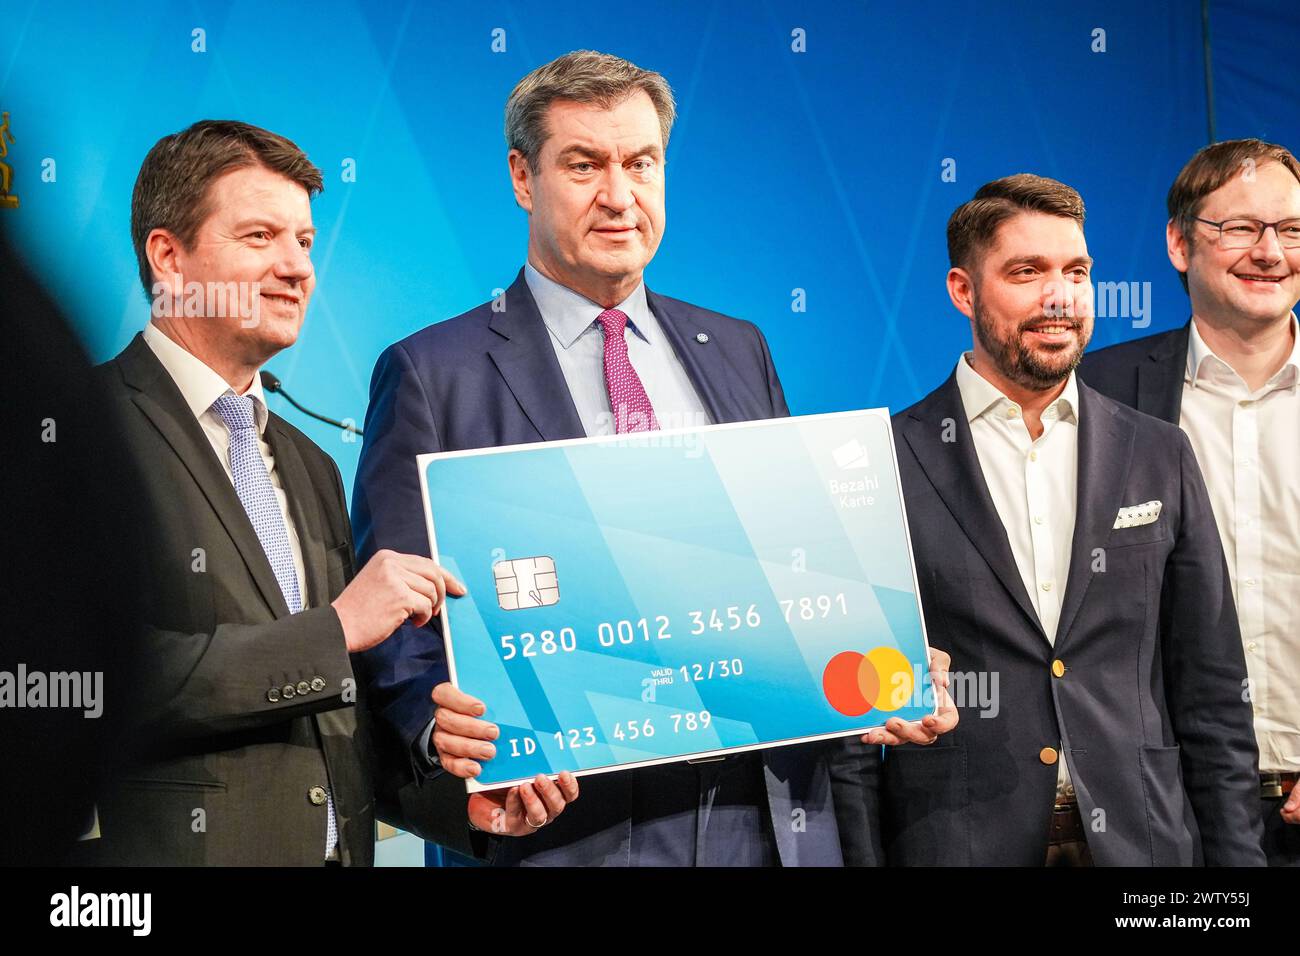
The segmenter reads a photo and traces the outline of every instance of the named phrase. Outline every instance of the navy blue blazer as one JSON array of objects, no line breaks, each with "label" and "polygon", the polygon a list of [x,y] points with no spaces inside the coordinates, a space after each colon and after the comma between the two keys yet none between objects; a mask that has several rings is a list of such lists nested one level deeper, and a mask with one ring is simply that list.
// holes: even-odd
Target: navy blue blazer
[{"label": "navy blue blazer", "polygon": [[[541,317],[521,272],[504,296],[450,320],[432,325],[389,347],[380,355],[373,377],[363,445],[353,499],[353,520],[361,562],[382,548],[428,556],[429,550],[415,458],[418,454],[582,437],[585,433]],[[790,414],[765,340],[755,325],[647,291],[648,303],[715,423],[777,418]],[[582,780],[580,799],[553,823],[527,838],[493,840],[493,862],[565,865],[621,865],[629,862],[634,779],[646,779],[636,771],[589,776]],[[782,864],[841,865],[842,858],[830,792],[829,759],[842,749],[822,743],[765,750],[763,760],[771,817]],[[407,625],[362,657],[370,702],[380,721],[412,759],[416,779],[425,777],[425,767],[413,757],[417,739],[432,715],[432,687],[448,678],[443,643],[436,623],[423,629]],[[461,847],[465,821],[462,786],[457,817],[424,801],[413,819],[393,821],[431,839]]]},{"label": "navy blue blazer", "polygon": [[1119,402],[1175,425],[1179,424],[1190,334],[1190,322],[1175,330],[1144,337],[1085,354],[1077,374],[1099,392]]},{"label": "navy blue blazer", "polygon": [[[930,643],[951,653],[953,670],[998,675],[997,716],[983,716],[967,702],[959,726],[930,747],[893,747],[884,757],[882,805],[883,840],[889,864],[1043,865],[1059,767],[1042,759],[1043,748],[1061,748],[1075,787],[1090,849],[1097,865],[1188,865],[1202,861],[1210,865],[1263,864],[1256,747],[1250,705],[1243,693],[1247,674],[1226,564],[1207,494],[1189,442],[1178,428],[1111,401],[1080,381],[1077,518],[1058,634],[1053,648],[1040,626],[981,470],[954,374],[943,386],[893,419],[902,482]],[[1164,503],[1157,522],[1113,529],[1119,508],[1154,500]]]}]

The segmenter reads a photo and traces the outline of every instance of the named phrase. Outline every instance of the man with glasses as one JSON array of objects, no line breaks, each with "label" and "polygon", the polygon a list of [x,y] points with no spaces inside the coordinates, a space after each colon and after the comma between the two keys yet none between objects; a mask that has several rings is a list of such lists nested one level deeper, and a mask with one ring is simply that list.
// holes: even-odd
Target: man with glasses
[{"label": "man with glasses", "polygon": [[1260,755],[1265,851],[1271,865],[1300,865],[1300,789],[1294,788],[1300,768],[1300,483],[1300,345],[1294,308],[1300,297],[1300,164],[1285,147],[1250,139],[1217,143],[1200,150],[1180,172],[1168,194],[1167,253],[1191,299],[1192,320],[1176,330],[1105,349],[1084,359],[1079,374],[1098,391],[1179,426],[1189,435],[1207,484],[1230,571],[1250,680],[1242,692],[1252,701]]}]

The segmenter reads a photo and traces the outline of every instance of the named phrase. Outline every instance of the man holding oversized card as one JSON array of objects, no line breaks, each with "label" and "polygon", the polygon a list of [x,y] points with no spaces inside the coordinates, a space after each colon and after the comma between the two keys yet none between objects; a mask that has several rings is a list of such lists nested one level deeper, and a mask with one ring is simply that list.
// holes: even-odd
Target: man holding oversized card
[{"label": "man holding oversized card", "polygon": [[[99,369],[105,393],[120,414],[123,441],[138,462],[145,516],[138,547],[148,558],[148,587],[139,607],[148,626],[136,655],[147,666],[133,695],[132,765],[99,805],[102,836],[84,847],[94,860],[119,865],[370,865],[374,858],[369,716],[355,704],[357,654],[387,639],[395,623],[430,619],[455,583],[425,556],[376,552],[357,570],[339,470],[327,453],[267,408],[258,369],[297,340],[315,285],[311,200],[322,187],[322,173],[293,142],[278,134],[237,121],[203,120],[157,141],[141,165],[132,198],[131,229],[142,285],[151,298],[151,319],[124,351]],[[192,290],[209,293],[191,310]]]},{"label": "man holding oversized card", "polygon": [[[641,279],[664,229],[664,154],[675,111],[664,77],[605,54],[579,51],[545,65],[520,81],[506,107],[511,178],[517,202],[529,215],[529,261],[504,296],[459,317],[425,329],[385,351],[376,368],[354,506],[361,555],[399,546],[429,553],[418,455],[784,417],[789,414],[765,340],[754,325],[649,292]],[[470,796],[467,819],[415,820],[415,830],[507,863],[566,865],[838,865],[843,861],[829,781],[849,751],[831,740],[584,777],[580,802],[577,781],[568,772]],[[406,626],[367,661],[370,691],[382,724],[408,749],[422,788],[435,786],[434,774],[475,779],[505,746],[483,703],[450,686],[439,631]],[[470,599],[502,611],[544,607],[565,590],[567,567],[546,552],[492,554],[490,582],[470,586]],[[694,629],[691,609],[707,629],[716,610],[719,627],[738,627],[772,612],[724,601],[720,607],[682,609],[670,629],[684,638]],[[872,735],[875,742],[929,742],[956,721],[948,708],[915,724],[896,718]],[[565,652],[580,639],[558,628],[549,640]],[[467,826],[518,840],[465,838]],[[595,637],[617,642],[624,632],[613,621]],[[527,653],[522,640],[503,643],[501,657]],[[702,713],[679,714],[678,728],[704,724]],[[645,607],[654,635],[671,632]],[[481,552],[489,556],[501,544],[485,537]],[[648,568],[645,577],[690,569]],[[573,727],[581,744],[587,728]]]}]

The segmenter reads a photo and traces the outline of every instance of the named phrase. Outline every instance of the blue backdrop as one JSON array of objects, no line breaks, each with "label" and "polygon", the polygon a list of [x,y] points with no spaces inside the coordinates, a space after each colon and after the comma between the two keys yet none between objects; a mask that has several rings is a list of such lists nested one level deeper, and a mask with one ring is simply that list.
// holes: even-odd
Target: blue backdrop
[{"label": "blue backdrop", "polygon": [[[756,321],[766,331],[795,414],[910,403],[946,377],[969,333],[944,292],[946,217],[983,181],[1028,170],[1066,180],[1085,195],[1097,281],[1151,283],[1147,329],[1127,317],[1098,319],[1098,346],[1183,322],[1187,303],[1163,252],[1164,193],[1181,164],[1208,138],[1201,5],[1053,2],[997,5],[957,0],[904,10],[882,4],[747,2],[646,3],[575,16],[572,4],[519,3],[201,2],[171,5],[13,0],[0,33],[0,108],[10,111],[17,210],[1,210],[25,253],[59,295],[98,360],[118,352],[148,317],[128,233],[129,196],[139,164],[153,141],[202,117],[240,118],[289,135],[326,171],[326,191],[316,200],[318,288],[299,344],[269,364],[299,400],[340,417],[363,417],[373,359],[391,341],[482,302],[511,281],[525,254],[526,221],[508,190],[502,129],[503,100],[522,74],[558,54],[583,46],[611,51],[666,74],[676,91],[681,113],[668,152],[668,232],[646,279],[655,290]],[[1262,135],[1297,147],[1300,21],[1291,3],[1215,2],[1209,11],[1220,136]],[[304,428],[337,458],[350,485],[359,448],[325,425]],[[348,160],[355,161],[356,182],[342,180]],[[495,30],[504,31],[504,52],[493,52]]]}]

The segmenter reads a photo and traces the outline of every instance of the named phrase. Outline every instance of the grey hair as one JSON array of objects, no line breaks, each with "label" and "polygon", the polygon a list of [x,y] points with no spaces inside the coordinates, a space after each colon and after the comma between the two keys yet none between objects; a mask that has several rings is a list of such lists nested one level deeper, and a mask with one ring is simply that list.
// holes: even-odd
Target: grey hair
[{"label": "grey hair", "polygon": [[553,101],[564,100],[609,108],[622,102],[639,90],[648,94],[658,114],[665,150],[675,118],[675,101],[667,80],[659,73],[642,69],[622,58],[590,50],[581,50],[566,54],[534,70],[519,81],[508,98],[505,111],[505,135],[508,147],[524,156],[533,172],[537,172],[541,150],[549,134],[546,124],[546,114]]}]

